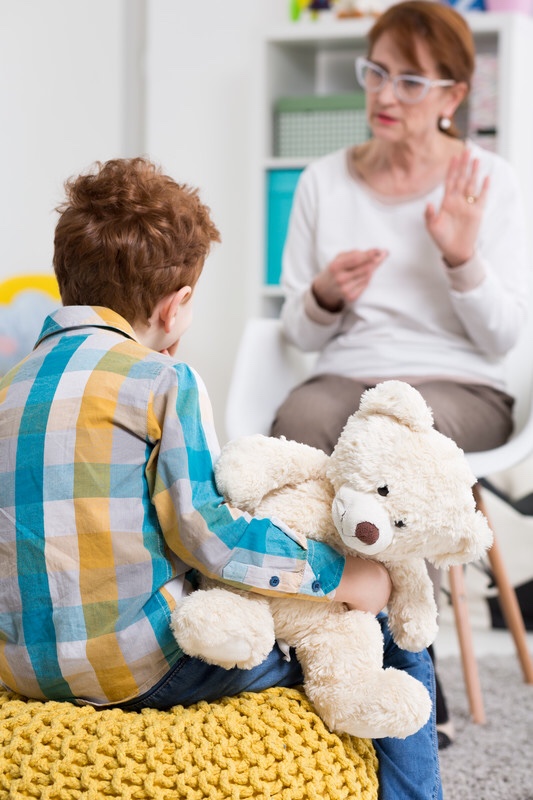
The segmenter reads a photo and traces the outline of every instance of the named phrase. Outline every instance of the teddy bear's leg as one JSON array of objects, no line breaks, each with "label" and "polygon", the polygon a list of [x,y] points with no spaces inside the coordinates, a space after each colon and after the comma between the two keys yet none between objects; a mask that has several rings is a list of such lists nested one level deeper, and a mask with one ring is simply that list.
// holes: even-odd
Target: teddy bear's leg
[{"label": "teddy bear's leg", "polygon": [[283,606],[281,601],[274,601],[271,605],[276,626],[276,636],[283,636],[296,651],[305,676],[304,686],[306,693],[324,722],[334,731],[361,737],[380,738],[387,736],[404,738],[420,729],[428,721],[431,711],[431,699],[424,685],[404,672],[393,668],[383,669],[383,638],[379,622],[372,614],[355,611],[339,611],[340,604],[324,604],[289,601],[290,606]]},{"label": "teddy bear's leg", "polygon": [[275,645],[274,627],[268,601],[262,597],[240,594],[221,588],[195,591],[180,602],[172,613],[171,628],[178,643],[186,654],[200,658],[209,663],[221,666],[227,669],[237,666],[243,669],[250,669],[262,663]]}]

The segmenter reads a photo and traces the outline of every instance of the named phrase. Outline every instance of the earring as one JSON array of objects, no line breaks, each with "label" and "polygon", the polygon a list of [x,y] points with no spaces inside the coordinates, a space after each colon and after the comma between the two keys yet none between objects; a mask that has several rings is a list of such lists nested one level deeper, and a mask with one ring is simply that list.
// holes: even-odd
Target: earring
[{"label": "earring", "polygon": [[451,126],[452,123],[449,117],[444,116],[439,119],[438,125],[439,129],[443,131],[447,131]]}]

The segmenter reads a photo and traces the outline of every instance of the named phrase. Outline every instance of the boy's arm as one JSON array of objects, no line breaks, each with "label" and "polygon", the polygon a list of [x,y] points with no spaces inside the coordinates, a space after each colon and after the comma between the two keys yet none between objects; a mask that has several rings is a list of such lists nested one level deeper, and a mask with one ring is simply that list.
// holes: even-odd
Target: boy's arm
[{"label": "boy's arm", "polygon": [[[331,599],[338,588],[345,569],[345,558],[326,544],[302,538],[267,519],[259,519],[227,505],[216,489],[213,465],[219,453],[219,447],[213,425],[211,407],[204,385],[194,371],[184,364],[176,364],[164,372],[159,381],[153,403],[153,418],[148,424],[159,439],[148,464],[147,473],[154,503],[165,539],[168,545],[185,563],[198,569],[202,574],[265,594],[300,594],[319,599],[327,596]],[[351,603],[350,582],[346,576],[355,574],[353,570],[347,570],[338,599]],[[364,567],[361,573],[374,574],[374,567]],[[349,559],[349,563],[361,560]]]}]

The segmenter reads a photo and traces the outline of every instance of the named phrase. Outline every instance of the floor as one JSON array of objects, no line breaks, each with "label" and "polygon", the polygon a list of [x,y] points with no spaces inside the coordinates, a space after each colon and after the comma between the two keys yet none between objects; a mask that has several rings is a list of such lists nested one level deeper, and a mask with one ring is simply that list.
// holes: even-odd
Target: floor
[{"label": "floor", "polygon": [[[513,638],[507,630],[492,630],[473,625],[474,648],[477,656],[514,654],[516,651]],[[435,648],[439,658],[451,655],[459,656],[460,652],[455,626],[446,613],[446,618],[441,620],[437,639],[435,643]],[[533,632],[527,632],[527,638],[530,651],[533,658]]]}]

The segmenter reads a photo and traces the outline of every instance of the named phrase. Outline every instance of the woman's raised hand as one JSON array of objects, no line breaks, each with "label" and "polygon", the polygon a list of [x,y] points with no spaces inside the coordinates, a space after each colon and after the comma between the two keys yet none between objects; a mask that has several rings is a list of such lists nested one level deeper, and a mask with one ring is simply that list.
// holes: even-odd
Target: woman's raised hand
[{"label": "woman's raised hand", "polygon": [[446,262],[452,267],[458,266],[466,262],[473,256],[489,188],[489,177],[484,177],[479,190],[479,159],[471,159],[470,151],[466,148],[460,157],[452,157],[446,179],[443,201],[438,212],[431,203],[426,207],[425,220],[427,229]]},{"label": "woman's raised hand", "polygon": [[354,250],[340,253],[333,260],[313,281],[312,290],[316,300],[321,307],[329,311],[340,311],[345,303],[355,302],[368,285],[374,271],[382,262],[388,254],[387,250],[371,249],[366,251]]}]

